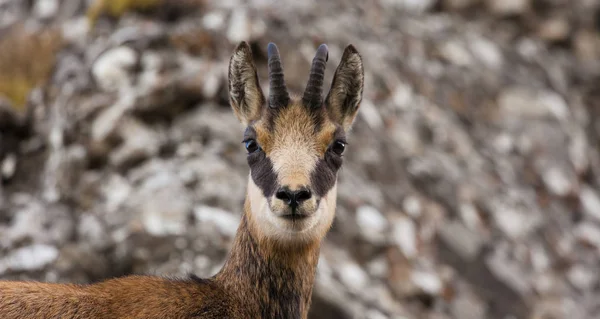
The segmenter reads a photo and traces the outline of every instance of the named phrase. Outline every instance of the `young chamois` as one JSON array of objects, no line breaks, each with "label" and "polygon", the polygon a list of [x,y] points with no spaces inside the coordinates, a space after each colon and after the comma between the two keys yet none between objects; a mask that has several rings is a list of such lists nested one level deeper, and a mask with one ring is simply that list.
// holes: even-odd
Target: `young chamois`
[{"label": "young chamois", "polygon": [[291,97],[285,85],[282,65],[277,47],[273,43],[268,44],[269,96],[266,100],[260,86],[250,47],[243,41],[235,49],[229,63],[229,85],[230,103],[235,115],[245,128],[243,139],[250,169],[243,215],[229,255],[222,269],[211,278],[170,279],[148,276],[130,276],[87,285],[0,281],[0,319],[47,318],[162,318],[307,318],[321,242],[331,226],[335,214],[337,175],[346,145],[346,134],[351,127],[361,102],[364,81],[361,56],[352,45],[346,47],[326,98],[322,96],[325,67],[328,56],[327,45],[321,45],[316,52],[305,91],[301,97]]}]

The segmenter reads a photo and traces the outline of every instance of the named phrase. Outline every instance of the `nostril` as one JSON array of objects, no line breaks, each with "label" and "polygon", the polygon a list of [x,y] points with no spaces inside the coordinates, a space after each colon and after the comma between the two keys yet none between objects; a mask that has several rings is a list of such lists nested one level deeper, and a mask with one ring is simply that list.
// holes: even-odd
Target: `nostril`
[{"label": "nostril", "polygon": [[312,194],[311,194],[310,190],[306,189],[302,189],[302,190],[297,191],[295,195],[295,198],[298,203],[300,203],[307,200],[311,198]]},{"label": "nostril", "polygon": [[285,189],[280,189],[280,190],[276,192],[275,197],[285,202],[289,205],[291,204],[293,195],[287,190]]}]

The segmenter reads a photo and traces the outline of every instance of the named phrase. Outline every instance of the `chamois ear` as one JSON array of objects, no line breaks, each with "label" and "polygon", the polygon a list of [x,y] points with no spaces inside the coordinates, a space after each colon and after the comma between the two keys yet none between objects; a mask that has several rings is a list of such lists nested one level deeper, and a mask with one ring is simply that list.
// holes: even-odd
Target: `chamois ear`
[{"label": "chamois ear", "polygon": [[364,83],[364,73],[362,59],[360,55],[353,45],[348,45],[345,49],[340,63],[337,68],[333,78],[331,88],[325,100],[327,111],[331,119],[341,125],[345,131],[349,130],[353,123],[362,100],[363,87]]},{"label": "chamois ear", "polygon": [[245,41],[242,41],[235,49],[230,61],[228,74],[229,80],[229,97],[231,106],[236,116],[243,125],[247,125],[252,121],[257,119],[261,116],[262,108],[265,103],[265,99],[259,83],[257,72],[250,47]]}]

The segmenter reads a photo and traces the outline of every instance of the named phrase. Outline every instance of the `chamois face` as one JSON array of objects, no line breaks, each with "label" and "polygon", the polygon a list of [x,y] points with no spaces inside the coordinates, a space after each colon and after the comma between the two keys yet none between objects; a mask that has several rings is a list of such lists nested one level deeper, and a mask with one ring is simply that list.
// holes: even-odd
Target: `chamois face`
[{"label": "chamois face", "polygon": [[330,227],[333,220],[336,203],[336,191],[337,173],[342,165],[342,159],[346,149],[346,133],[350,128],[356,115],[362,98],[363,72],[361,57],[352,45],[348,46],[336,71],[330,91],[324,102],[322,98],[323,76],[328,55],[326,45],[320,46],[314,59],[307,87],[302,97],[290,97],[285,86],[282,67],[277,48],[272,42],[268,47],[269,63],[270,95],[268,100],[263,96],[249,46],[243,41],[235,50],[229,64],[229,80],[230,102],[236,116],[245,127],[243,142],[247,152],[247,159],[250,169],[248,188],[249,221],[261,236],[284,242],[307,242],[321,239]]}]

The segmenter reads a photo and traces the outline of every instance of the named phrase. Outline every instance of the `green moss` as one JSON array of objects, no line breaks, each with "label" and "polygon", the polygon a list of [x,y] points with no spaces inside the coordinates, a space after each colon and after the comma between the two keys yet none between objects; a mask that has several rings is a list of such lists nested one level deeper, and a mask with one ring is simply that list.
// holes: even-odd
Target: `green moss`
[{"label": "green moss", "polygon": [[25,106],[29,92],[37,86],[44,85],[47,81],[55,64],[56,54],[62,45],[62,41],[60,31],[53,29],[48,29],[38,32],[33,32],[25,30],[22,26],[15,26],[6,34],[0,39],[0,94],[8,99],[17,111],[22,111]]},{"label": "green moss", "polygon": [[116,18],[121,17],[124,13],[132,11],[142,11],[152,9],[162,4],[164,0],[96,0],[90,7],[86,13],[91,25],[94,25],[98,18],[99,17],[104,14]]}]

